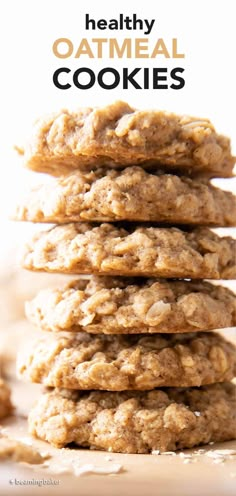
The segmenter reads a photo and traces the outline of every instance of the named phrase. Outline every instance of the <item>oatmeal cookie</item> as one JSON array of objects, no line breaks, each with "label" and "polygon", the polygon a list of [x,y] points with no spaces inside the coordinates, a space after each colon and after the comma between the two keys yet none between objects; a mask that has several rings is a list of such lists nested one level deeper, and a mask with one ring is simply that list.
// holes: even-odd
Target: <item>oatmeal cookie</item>
[{"label": "oatmeal cookie", "polygon": [[15,220],[38,222],[59,223],[86,221],[112,222],[125,220],[132,221],[152,221],[161,223],[224,226],[236,226],[236,199],[233,194],[215,187],[209,183],[205,184],[201,181],[169,174],[160,175],[148,172],[139,167],[128,167],[121,171],[105,169],[100,169],[90,172],[84,172],[78,171],[70,175],[61,177],[43,185],[33,189],[18,206],[13,216]]},{"label": "oatmeal cookie", "polygon": [[187,387],[229,381],[236,375],[236,347],[218,334],[212,332],[196,334],[156,334],[152,336],[141,335],[123,336],[91,335],[87,333],[47,335],[25,347],[19,355],[17,368],[20,377],[46,386],[72,389],[121,391],[128,390],[148,390],[158,387]]},{"label": "oatmeal cookie", "polygon": [[98,226],[85,223],[69,224],[54,227],[50,230],[37,233],[26,247],[22,265],[30,270],[54,272],[109,275],[136,276],[203,279],[236,279],[236,241],[229,237],[220,237],[206,228],[199,228],[189,231],[185,231],[175,228],[164,228],[136,226],[130,226],[123,228],[110,224],[102,224]]},{"label": "oatmeal cookie", "polygon": [[40,291],[33,300],[26,303],[26,313],[28,320],[38,327],[50,331],[66,331],[77,332],[84,331],[96,334],[102,333],[107,334],[166,333],[200,331],[236,326],[236,296],[227,288],[200,281],[175,281],[160,279],[119,278],[94,276],[89,279],[79,279],[71,282],[63,287],[51,288]]},{"label": "oatmeal cookie", "polygon": [[217,134],[209,119],[202,119],[186,116],[179,116],[165,111],[143,110],[135,110],[125,103],[119,101],[105,107],[99,108],[82,108],[75,112],[64,110],[40,120],[36,124],[32,138],[24,152],[26,165],[31,169],[56,175],[61,175],[69,171],[86,167],[92,168],[102,166],[123,167],[127,165],[140,165],[147,167],[160,165],[165,170],[181,170],[184,174],[199,173],[207,173],[212,176],[221,177],[231,177],[235,160],[231,153],[230,141],[227,137]]},{"label": "oatmeal cookie", "polygon": [[157,389],[147,392],[125,392],[121,393],[103,392],[93,392],[87,393],[68,390],[53,390],[42,395],[29,415],[29,429],[31,434],[49,442],[56,447],[61,448],[73,442],[80,446],[112,452],[131,453],[148,453],[153,450],[170,451],[185,448],[191,448],[198,445],[236,439],[236,385],[225,383],[197,388],[180,389],[182,388]]}]

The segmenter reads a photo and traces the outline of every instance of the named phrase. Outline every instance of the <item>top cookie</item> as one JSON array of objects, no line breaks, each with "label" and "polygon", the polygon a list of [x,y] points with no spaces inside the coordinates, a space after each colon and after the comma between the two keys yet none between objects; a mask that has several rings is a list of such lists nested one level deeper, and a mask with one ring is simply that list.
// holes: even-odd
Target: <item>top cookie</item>
[{"label": "top cookie", "polygon": [[227,137],[217,134],[214,128],[209,120],[177,115],[168,112],[148,110],[135,110],[125,103],[119,101],[102,108],[82,108],[75,112],[64,110],[38,121],[31,141],[24,151],[26,166],[33,170],[58,175],[77,169],[90,167],[107,166],[122,168],[127,165],[140,165],[147,167],[160,165],[165,170],[179,170],[186,174],[206,174],[213,177],[231,177],[235,160],[231,153],[230,141]]}]

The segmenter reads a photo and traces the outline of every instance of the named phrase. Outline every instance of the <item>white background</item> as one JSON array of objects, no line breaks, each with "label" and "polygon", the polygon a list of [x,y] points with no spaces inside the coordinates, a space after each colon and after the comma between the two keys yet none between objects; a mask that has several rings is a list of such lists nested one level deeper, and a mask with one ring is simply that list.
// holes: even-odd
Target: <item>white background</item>
[{"label": "white background", "polygon": [[[0,188],[0,220],[1,238],[0,251],[2,259],[22,243],[31,226],[11,223],[7,220],[9,209],[14,203],[18,194],[24,187],[43,179],[42,175],[28,172],[21,167],[21,160],[13,150],[13,144],[21,145],[30,131],[32,123],[40,115],[65,107],[91,106],[110,102],[116,99],[122,99],[139,108],[158,108],[210,118],[218,131],[231,137],[233,150],[236,155],[235,118],[236,111],[235,86],[235,0],[203,0],[193,1],[185,0],[145,1],[141,2],[130,0],[109,1],[49,0],[6,0],[1,2],[0,28],[1,38],[1,55],[0,104],[1,134],[0,147],[1,165]],[[120,40],[124,37],[148,37],[140,31],[124,31],[120,33],[113,31],[85,31],[84,26],[85,13],[96,19],[103,18],[107,19],[115,18],[121,13],[128,15],[135,13],[141,18],[157,19],[149,39],[154,41],[162,36],[169,48],[172,38],[177,38],[180,51],[186,54],[186,59],[166,60],[162,57],[150,60],[145,59],[133,60],[107,60],[71,59],[59,60],[52,54],[52,45],[55,39],[62,37],[70,38],[76,47],[82,37],[116,37]],[[92,67],[96,71],[108,65],[118,68],[125,66],[170,67],[181,66],[185,67],[186,86],[181,90],[126,90],[118,89],[107,91],[96,87],[85,91],[75,88],[65,91],[57,89],[52,82],[52,75],[55,69],[63,65],[76,69],[81,64]],[[220,185],[226,189],[236,189],[235,181],[221,180]]]}]

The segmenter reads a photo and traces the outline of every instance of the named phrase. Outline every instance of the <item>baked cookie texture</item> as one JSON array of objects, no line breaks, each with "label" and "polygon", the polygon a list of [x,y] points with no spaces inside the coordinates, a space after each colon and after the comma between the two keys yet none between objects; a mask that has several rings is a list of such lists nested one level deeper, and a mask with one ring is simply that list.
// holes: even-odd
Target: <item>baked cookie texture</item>
[{"label": "baked cookie texture", "polygon": [[189,231],[185,231],[175,228],[164,228],[136,226],[129,226],[123,228],[110,224],[102,224],[98,226],[85,223],[76,223],[53,227],[49,230],[37,233],[26,246],[23,262],[24,267],[31,270],[54,272],[109,275],[184,278],[232,279],[236,278],[236,241],[229,237],[219,237],[207,228],[199,228]]},{"label": "baked cookie texture", "polygon": [[14,214],[14,220],[20,220],[38,222],[61,223],[84,221],[112,222],[125,220],[134,221],[151,221],[175,224],[229,226],[236,226],[236,199],[232,193],[223,191],[209,184],[205,184],[200,181],[174,175],[149,173],[140,167],[129,167],[121,171],[105,169],[99,169],[89,172],[78,171],[70,175],[61,177],[55,180],[33,189],[18,206]]},{"label": "baked cookie texture", "polygon": [[75,112],[64,110],[55,114],[42,119],[37,122],[32,138],[24,153],[26,166],[36,171],[60,175],[72,170],[87,167],[92,168],[102,166],[123,167],[127,165],[141,165],[145,167],[160,165],[167,170],[178,169],[188,174],[195,173],[207,173],[212,176],[223,177],[231,176],[235,160],[231,153],[229,139],[217,133],[209,120],[177,115],[165,111],[141,110],[136,110],[125,103],[119,101],[105,107],[97,108],[82,108]]},{"label": "baked cookie texture", "polygon": [[236,428],[236,390],[234,384],[224,383],[199,388],[179,389],[181,388],[158,389],[147,392],[124,392],[120,393],[102,392],[94,392],[86,393],[77,391],[61,390],[53,390],[42,395],[29,415],[29,425],[30,433],[60,448],[73,442],[80,446],[106,450],[111,452],[134,453],[148,453],[154,450],[166,451],[187,448],[211,442],[227,441],[235,438]]},{"label": "baked cookie texture", "polygon": [[236,375],[236,349],[234,345],[215,333],[160,335],[147,336],[143,335],[121,336],[90,335],[86,333],[70,334],[68,332],[66,336],[60,335],[53,336],[49,334],[25,348],[19,356],[18,363],[18,372],[20,377],[46,386],[73,389],[118,391],[131,390],[148,390],[158,387],[187,387],[229,381]]},{"label": "baked cookie texture", "polygon": [[33,300],[26,303],[26,314],[29,321],[42,329],[49,331],[67,331],[76,332],[85,331],[96,334],[111,334],[164,333],[200,331],[236,326],[236,296],[231,291],[224,287],[200,281],[175,281],[160,279],[119,278],[94,276],[88,279],[79,279],[59,288],[46,289],[39,292]]},{"label": "baked cookie texture", "polygon": [[11,393],[10,389],[3,379],[0,378],[0,419],[12,414],[13,410],[13,406],[11,400]]}]

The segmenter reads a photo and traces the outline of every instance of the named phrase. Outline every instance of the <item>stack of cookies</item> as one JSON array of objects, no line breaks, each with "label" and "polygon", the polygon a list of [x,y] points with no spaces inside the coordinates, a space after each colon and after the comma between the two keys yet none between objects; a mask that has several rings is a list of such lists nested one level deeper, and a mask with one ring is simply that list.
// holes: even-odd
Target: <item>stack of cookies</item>
[{"label": "stack of cookies", "polygon": [[231,177],[234,163],[228,138],[217,134],[209,121],[157,111],[136,111],[121,101],[107,107],[95,109],[81,109],[75,113],[64,111],[38,122],[32,141],[25,151],[26,165],[33,170],[58,176],[32,191],[17,209],[15,216],[18,220],[57,224],[33,237],[26,247],[23,265],[29,270],[81,275],[64,287],[42,290],[26,307],[27,318],[42,330],[42,338],[35,343],[25,346],[18,359],[19,376],[48,387],[29,414],[29,427],[32,434],[60,448],[73,442],[80,446],[126,453],[147,453],[155,450],[166,451],[236,438],[236,389],[231,381],[236,374],[236,351],[235,346],[213,330],[236,325],[235,294],[223,287],[201,279],[236,279],[235,242],[232,238],[219,236],[208,227],[236,226],[236,203],[232,194],[214,187],[210,182],[211,177]]}]

